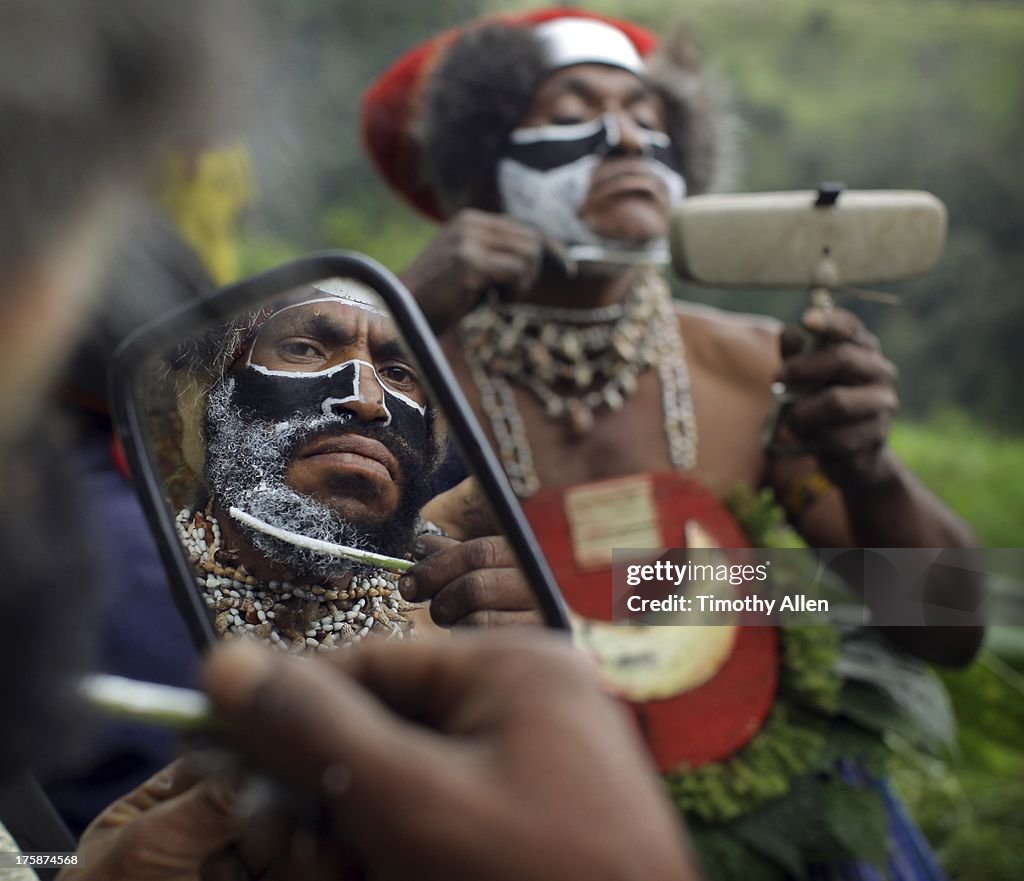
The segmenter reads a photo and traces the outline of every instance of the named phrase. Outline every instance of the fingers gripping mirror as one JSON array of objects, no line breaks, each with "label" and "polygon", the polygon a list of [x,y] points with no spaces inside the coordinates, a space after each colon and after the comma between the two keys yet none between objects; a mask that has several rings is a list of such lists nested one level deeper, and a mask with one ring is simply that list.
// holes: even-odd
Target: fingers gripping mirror
[{"label": "fingers gripping mirror", "polygon": [[[168,570],[177,603],[200,648],[221,637],[251,634],[291,651],[330,650],[369,636],[405,638],[460,623],[483,623],[472,596],[490,582],[478,569],[519,567],[520,590],[507,591],[503,609],[488,608],[487,622],[531,618],[557,628],[568,625],[559,594],[504,476],[411,297],[388,272],[360,254],[334,253],[306,258],[235,285],[146,326],[124,342],[115,356],[111,394],[119,436]],[[415,558],[430,558],[409,577]]]}]

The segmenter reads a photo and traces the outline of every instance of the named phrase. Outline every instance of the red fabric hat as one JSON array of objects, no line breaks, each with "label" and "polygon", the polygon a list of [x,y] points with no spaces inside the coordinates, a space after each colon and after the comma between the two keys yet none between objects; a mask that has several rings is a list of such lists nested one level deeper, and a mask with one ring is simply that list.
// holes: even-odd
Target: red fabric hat
[{"label": "red fabric hat", "polygon": [[451,45],[473,28],[504,22],[511,26],[534,25],[560,18],[581,18],[607,23],[626,35],[642,58],[650,54],[657,42],[654,35],[642,27],[609,17],[570,8],[555,8],[505,16],[490,16],[477,19],[465,25],[450,29],[414,47],[388,68],[364,93],[361,108],[361,139],[374,164],[393,189],[420,211],[435,220],[444,219],[438,194],[422,177],[421,150],[415,133],[422,110],[425,90],[438,65]]}]

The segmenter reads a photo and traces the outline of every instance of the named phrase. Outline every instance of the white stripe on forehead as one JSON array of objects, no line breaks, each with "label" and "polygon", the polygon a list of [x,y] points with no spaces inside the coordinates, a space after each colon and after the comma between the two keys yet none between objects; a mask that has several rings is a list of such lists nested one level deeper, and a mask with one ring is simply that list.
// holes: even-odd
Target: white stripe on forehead
[{"label": "white stripe on forehead", "polygon": [[[331,294],[327,296],[313,298],[289,305],[275,311],[260,325],[250,345],[246,360],[245,366],[252,366],[252,353],[266,325],[283,313],[291,309],[306,306],[317,303],[338,303],[342,305],[350,306],[389,319],[391,318],[390,313],[370,303],[337,294]],[[278,372],[270,375],[286,375],[288,371]],[[373,294],[367,287],[366,292]],[[334,278],[327,281],[336,281]],[[314,289],[320,290],[319,286]]]},{"label": "white stripe on forehead", "polygon": [[381,314],[388,314],[381,298],[373,289],[359,282],[349,278],[333,277],[312,283],[314,290],[351,303]]},{"label": "white stripe on forehead", "polygon": [[334,303],[359,309],[386,318],[390,318],[390,314],[382,308],[370,303],[345,297],[333,295],[312,298],[285,306],[273,312],[264,323],[265,324],[279,315],[289,310],[318,303]]}]

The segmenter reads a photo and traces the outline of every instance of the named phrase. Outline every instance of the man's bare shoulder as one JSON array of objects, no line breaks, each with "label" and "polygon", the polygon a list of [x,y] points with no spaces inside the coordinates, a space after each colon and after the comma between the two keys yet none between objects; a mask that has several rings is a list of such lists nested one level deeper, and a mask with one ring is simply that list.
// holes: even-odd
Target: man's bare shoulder
[{"label": "man's bare shoulder", "polygon": [[694,364],[718,374],[746,381],[769,382],[777,373],[781,364],[778,338],[783,325],[776,319],[766,316],[726,311],[697,303],[674,301],[689,360]]}]

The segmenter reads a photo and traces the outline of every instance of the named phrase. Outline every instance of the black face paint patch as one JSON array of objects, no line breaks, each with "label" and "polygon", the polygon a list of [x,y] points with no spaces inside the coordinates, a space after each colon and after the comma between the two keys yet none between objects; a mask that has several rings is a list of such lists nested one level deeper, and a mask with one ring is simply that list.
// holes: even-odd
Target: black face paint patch
[{"label": "black face paint patch", "polygon": [[[585,156],[604,155],[613,151],[620,145],[620,132],[614,116],[606,114],[596,119],[575,125],[552,125],[518,129],[512,132],[502,157],[514,160],[533,169],[544,171],[569,164]],[[663,164],[675,171],[679,171],[679,162],[668,135],[661,132],[643,130],[642,154]]]},{"label": "black face paint patch", "polygon": [[411,399],[394,391],[381,381],[372,365],[365,361],[352,360],[326,371],[311,373],[273,371],[258,365],[248,365],[235,374],[232,401],[239,409],[257,419],[267,422],[287,422],[296,417],[351,414],[356,423],[350,430],[357,431],[358,418],[346,404],[359,401],[367,384],[372,384],[374,392],[380,394],[385,415],[372,421],[379,427],[396,434],[415,447],[424,448],[431,442],[426,409]]}]

